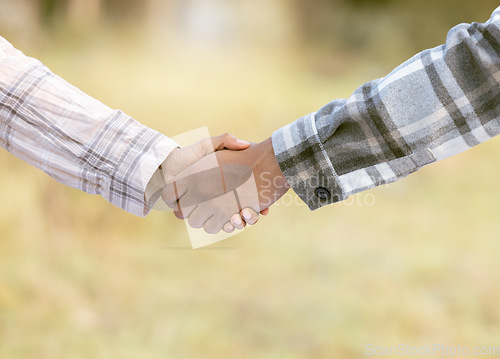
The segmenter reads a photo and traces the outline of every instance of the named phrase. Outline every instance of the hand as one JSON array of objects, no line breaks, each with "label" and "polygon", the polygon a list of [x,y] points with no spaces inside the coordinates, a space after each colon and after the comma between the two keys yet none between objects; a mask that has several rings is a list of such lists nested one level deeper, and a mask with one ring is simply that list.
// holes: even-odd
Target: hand
[{"label": "hand", "polygon": [[[248,148],[250,144],[248,142],[237,139],[232,134],[226,134],[210,138],[206,138],[187,147],[174,149],[160,167],[162,171],[165,183],[171,182],[174,177],[188,167],[204,157],[214,152],[225,149],[238,151]],[[244,209],[241,214],[236,214],[231,218],[231,222],[225,227],[226,231],[231,232],[236,228],[240,229],[246,226],[246,224],[255,224],[259,218],[259,214],[250,209]],[[259,212],[263,215],[268,215],[268,209]]]},{"label": "hand", "polygon": [[162,197],[167,204],[176,209],[175,214],[180,218],[188,219],[190,225],[195,228],[203,228],[209,233],[216,233],[222,229],[229,231],[234,224],[229,222],[233,214],[246,212],[240,210],[246,207],[256,213],[266,209],[284,195],[289,188],[288,184],[277,163],[270,138],[263,142],[258,144],[251,144],[247,149],[239,151],[219,151],[201,159],[175,177],[171,186],[167,186],[162,193]]}]

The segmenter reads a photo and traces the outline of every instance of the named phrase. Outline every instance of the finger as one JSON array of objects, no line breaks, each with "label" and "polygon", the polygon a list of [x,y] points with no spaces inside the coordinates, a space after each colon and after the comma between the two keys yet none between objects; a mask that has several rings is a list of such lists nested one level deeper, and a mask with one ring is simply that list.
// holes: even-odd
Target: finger
[{"label": "finger", "polygon": [[189,214],[188,219],[188,221],[189,225],[193,228],[202,228],[207,220],[208,220],[212,217],[212,213],[202,206],[198,206]]},{"label": "finger", "polygon": [[183,212],[179,209],[176,210],[174,210],[174,214],[178,219],[183,220],[187,218],[186,216],[185,218]]},{"label": "finger", "polygon": [[203,225],[203,227],[204,231],[210,234],[217,234],[222,228],[222,223],[218,221],[217,220],[214,216],[211,216]]},{"label": "finger", "polygon": [[188,186],[184,183],[178,182],[173,182],[165,185],[162,190],[161,196],[163,201],[171,208],[175,209],[178,205],[178,201],[187,191]]},{"label": "finger", "polygon": [[[173,151],[164,163],[164,175],[168,182],[173,177],[196,162],[216,151],[224,149],[237,150],[243,150],[249,147],[250,143],[238,139],[229,133],[211,138],[206,138],[182,149],[177,149]],[[217,167],[217,160],[214,156],[214,167]]]},{"label": "finger", "polygon": [[[177,206],[174,210],[174,212],[175,216],[179,219],[188,219],[195,211],[199,206],[197,205],[186,206],[182,206],[180,202],[177,202]],[[200,227],[195,227],[198,228],[202,228]]]},{"label": "finger", "polygon": [[244,222],[239,214],[234,214],[231,218],[231,224],[236,228],[241,230],[242,229],[246,226],[245,220]]},{"label": "finger", "polygon": [[246,223],[250,225],[254,225],[258,221],[259,217],[259,213],[257,213],[253,210],[250,208],[245,208],[240,213]]},{"label": "finger", "polygon": [[269,213],[269,208],[267,208],[263,210],[259,213],[262,215],[267,216]]},{"label": "finger", "polygon": [[222,135],[213,137],[211,139],[213,151],[216,151],[224,149],[237,150],[243,150],[249,147],[250,144],[246,141],[240,140],[233,136],[232,134],[227,133]]},{"label": "finger", "polygon": [[227,222],[223,227],[224,232],[228,233],[232,233],[235,229],[235,227],[229,222]]},{"label": "finger", "polygon": [[181,162],[182,162],[185,168],[202,158],[216,151],[225,149],[238,150],[242,150],[248,148],[250,144],[248,142],[237,139],[232,135],[227,133],[222,135],[209,138],[205,138],[183,149]]}]

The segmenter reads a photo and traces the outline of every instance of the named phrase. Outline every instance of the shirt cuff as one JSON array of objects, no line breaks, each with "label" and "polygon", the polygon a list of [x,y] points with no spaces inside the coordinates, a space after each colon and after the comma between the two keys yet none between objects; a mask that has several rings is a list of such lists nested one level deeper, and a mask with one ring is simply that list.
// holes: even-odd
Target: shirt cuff
[{"label": "shirt cuff", "polygon": [[314,210],[326,205],[341,201],[347,197],[331,162],[319,138],[315,120],[316,113],[312,113],[274,132],[272,136],[272,142],[275,155],[281,170],[290,185],[297,195],[307,204],[310,209]]},{"label": "shirt cuff", "polygon": [[[143,173],[145,179],[149,179],[144,190],[144,197],[143,216],[146,216],[154,208],[156,203],[160,197],[161,191],[165,185],[165,182],[163,178],[163,173],[160,166],[174,149],[181,146],[168,137],[162,135],[161,140],[156,145],[153,152],[147,156],[142,160],[149,163],[144,163],[146,169]],[[150,174],[152,169],[154,172]]]},{"label": "shirt cuff", "polygon": [[122,155],[115,171],[108,180],[108,184],[102,194],[103,197],[111,203],[135,215],[143,217],[147,215],[151,210],[154,204],[153,202],[146,199],[146,189],[159,167],[165,160],[172,150],[180,146],[175,141],[133,120],[133,124],[129,124],[126,137],[130,138],[130,141]]}]

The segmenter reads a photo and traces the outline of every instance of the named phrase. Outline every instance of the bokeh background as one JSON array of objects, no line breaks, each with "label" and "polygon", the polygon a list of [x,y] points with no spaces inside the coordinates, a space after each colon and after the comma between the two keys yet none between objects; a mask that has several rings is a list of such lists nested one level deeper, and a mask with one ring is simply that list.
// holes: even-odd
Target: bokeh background
[{"label": "bokeh background", "polygon": [[[0,156],[0,358],[366,358],[366,345],[384,345],[500,346],[500,208],[499,175],[500,138],[460,155],[426,168],[397,183],[353,196],[348,201],[311,212],[291,192],[256,226],[210,249],[190,250],[186,227],[169,213],[156,212],[141,220],[97,198],[64,186],[2,150]],[[0,0],[0,33],[26,54],[38,58],[56,73],[113,108],[119,108],[149,126],[170,136],[207,125],[213,135],[228,132],[251,141],[265,140],[275,129],[318,109],[332,99],[349,96],[362,83],[382,76],[417,52],[444,43],[448,29],[461,22],[485,22],[499,1],[427,0],[270,0]]]}]

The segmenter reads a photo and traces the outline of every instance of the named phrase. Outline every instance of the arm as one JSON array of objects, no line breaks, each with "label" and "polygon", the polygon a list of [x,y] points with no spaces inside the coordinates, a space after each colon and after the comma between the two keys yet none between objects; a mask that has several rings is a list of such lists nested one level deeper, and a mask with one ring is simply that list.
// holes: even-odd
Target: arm
[{"label": "arm", "polygon": [[41,169],[60,182],[92,194],[100,194],[111,203],[136,215],[143,216],[151,210],[144,199],[144,192],[149,179],[172,150],[178,146],[175,142],[155,131],[146,127],[120,111],[111,109],[95,99],[87,95],[54,74],[38,60],[27,57],[4,39],[0,37],[0,145],[16,156]]},{"label": "arm", "polygon": [[272,138],[275,154],[281,169],[287,180],[294,190],[313,210],[325,205],[346,199],[350,195],[383,184],[398,180],[428,164],[462,152],[500,133],[500,7],[485,24],[461,24],[451,30],[444,45],[421,52],[397,68],[386,77],[364,84],[347,99],[333,101],[316,112],[304,117],[274,133]]},{"label": "arm", "polygon": [[[355,193],[400,179],[426,165],[464,151],[500,133],[500,7],[488,22],[458,25],[449,32],[446,44],[420,53],[397,68],[386,77],[364,84],[347,99],[335,100],[319,110],[292,123],[275,132],[272,138],[238,153],[231,154],[224,151],[215,154],[220,168],[227,164],[243,164],[251,169],[255,179],[256,194],[245,202],[239,201],[238,206],[220,197],[213,198],[218,186],[210,182],[205,188],[188,183],[204,183],[201,173],[196,171],[196,166],[203,170],[204,160],[192,166],[190,176],[195,176],[184,185],[179,178],[182,193],[164,192],[164,200],[172,206],[176,204],[183,217],[189,218],[189,222],[208,231],[217,231],[221,223],[240,207],[246,205],[257,210],[269,206],[281,197],[290,186],[312,210],[342,200]],[[204,204],[191,211],[194,203]],[[206,193],[211,193],[208,203]]]},{"label": "arm", "polygon": [[[0,37],[0,145],[18,157],[43,170],[60,182],[92,194],[100,194],[111,203],[138,216],[145,216],[151,209],[155,201],[154,194],[164,185],[157,180],[162,175],[167,178],[174,176],[188,166],[211,152],[225,148],[236,150],[247,148],[249,144],[230,135],[225,135],[206,139],[182,149],[171,139],[143,125],[120,111],[111,109],[73,86],[54,74],[38,60],[28,57],[16,49],[7,41]],[[252,219],[256,221],[259,214],[253,213]]]}]

